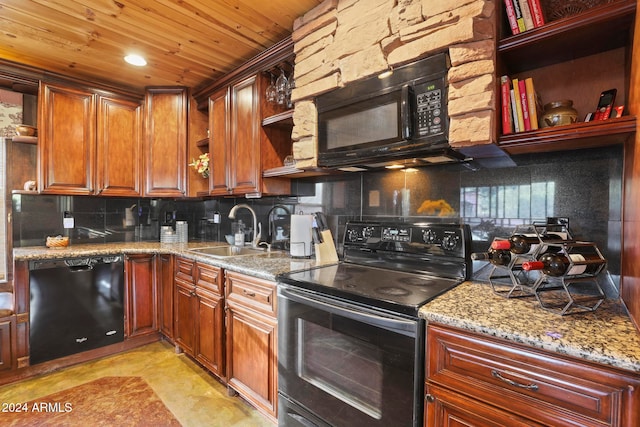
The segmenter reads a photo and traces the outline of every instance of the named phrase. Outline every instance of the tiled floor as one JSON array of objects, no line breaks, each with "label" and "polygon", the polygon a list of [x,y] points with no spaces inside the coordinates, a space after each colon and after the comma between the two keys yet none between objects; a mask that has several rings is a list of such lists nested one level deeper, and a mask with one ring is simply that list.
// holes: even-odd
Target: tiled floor
[{"label": "tiled floor", "polygon": [[186,356],[176,354],[172,345],[162,341],[120,354],[71,367],[49,374],[0,387],[0,402],[25,402],[106,376],[140,376],[146,381],[184,427],[216,426],[259,427],[266,426],[273,427],[273,424],[240,398],[227,396],[227,388]]}]

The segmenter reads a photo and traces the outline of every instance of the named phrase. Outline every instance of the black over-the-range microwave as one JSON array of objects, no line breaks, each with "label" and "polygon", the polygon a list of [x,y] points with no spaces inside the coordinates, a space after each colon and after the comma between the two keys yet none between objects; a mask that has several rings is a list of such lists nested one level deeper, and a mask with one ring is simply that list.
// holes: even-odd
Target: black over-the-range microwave
[{"label": "black over-the-range microwave", "polygon": [[374,77],[348,84],[344,87],[316,97],[316,105],[318,113],[318,166],[354,170],[373,168],[410,160],[414,163],[438,163],[463,160],[463,156],[450,150],[448,139],[449,121],[447,109],[447,74],[450,64],[448,55],[441,53],[394,69],[392,74],[385,78]]}]

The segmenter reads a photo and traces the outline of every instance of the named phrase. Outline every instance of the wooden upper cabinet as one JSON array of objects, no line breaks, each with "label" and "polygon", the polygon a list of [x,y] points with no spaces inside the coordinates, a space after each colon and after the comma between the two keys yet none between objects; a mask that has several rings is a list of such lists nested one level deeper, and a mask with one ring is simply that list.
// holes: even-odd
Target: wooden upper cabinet
[{"label": "wooden upper cabinet", "polygon": [[258,130],[260,123],[258,104],[258,88],[256,77],[253,76],[231,87],[231,127],[230,166],[231,170],[230,179],[234,194],[241,194],[258,192],[260,188],[261,171],[260,166],[260,144]]},{"label": "wooden upper cabinet", "polygon": [[139,196],[141,192],[141,158],[140,154],[142,141],[142,106],[136,102],[100,97],[98,101],[97,169],[96,180],[96,194],[102,195],[125,196]]},{"label": "wooden upper cabinet", "polygon": [[80,195],[88,195],[93,193],[93,179],[95,168],[95,125],[96,95],[88,91],[51,84],[43,83],[40,87],[39,97],[40,101],[39,120],[39,184],[41,193]]},{"label": "wooden upper cabinet", "polygon": [[[280,130],[265,131],[262,127],[262,111],[266,102],[261,97],[268,83],[264,75],[254,74],[214,93],[209,98],[209,113],[211,168],[210,195],[245,195],[253,193],[264,194],[289,194],[291,182],[287,179],[262,177],[263,170],[283,165],[281,160],[291,152],[290,131],[284,139]],[[287,148],[283,148],[283,140]]]},{"label": "wooden upper cabinet", "polygon": [[225,88],[209,96],[209,120],[210,138],[209,142],[210,162],[210,195],[226,195],[230,193],[231,189],[229,178],[230,168],[228,167],[229,149],[229,116],[227,112],[229,109],[229,89]]},{"label": "wooden upper cabinet", "polygon": [[147,89],[145,110],[146,120],[146,135],[144,144],[145,180],[144,195],[152,197],[183,197],[186,193],[187,146],[188,92],[186,87],[154,87]]}]

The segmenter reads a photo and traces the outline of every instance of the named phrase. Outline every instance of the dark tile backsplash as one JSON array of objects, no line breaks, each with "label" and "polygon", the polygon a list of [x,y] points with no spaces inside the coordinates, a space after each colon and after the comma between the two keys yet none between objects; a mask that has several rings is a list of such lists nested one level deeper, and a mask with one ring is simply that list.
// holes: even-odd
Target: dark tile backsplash
[{"label": "dark tile backsplash", "polygon": [[[274,205],[281,204],[293,212],[325,211],[337,240],[341,240],[344,225],[348,219],[400,219],[414,221],[464,221],[473,229],[474,251],[485,251],[493,237],[509,235],[516,226],[555,217],[568,217],[574,238],[595,242],[608,260],[608,270],[612,276],[619,275],[620,265],[622,186],[622,146],[532,155],[512,156],[515,166],[495,169],[472,169],[459,165],[441,165],[424,167],[412,172],[384,171],[354,173],[300,180],[293,186],[315,195],[287,198],[239,199],[217,199],[192,201],[125,198],[108,198],[73,196],[13,195],[13,234],[15,246],[42,245],[47,235],[66,234],[75,242],[158,240],[159,226],[175,213],[176,219],[188,221],[190,239],[208,239],[223,240],[230,231],[229,209],[236,203],[247,203],[254,208],[263,227],[262,236],[268,235],[267,214]],[[75,229],[63,230],[62,219],[65,211],[70,212],[75,220]],[[240,210],[237,216],[250,226],[251,216],[247,210]],[[223,221],[219,225],[212,222],[216,211]],[[127,210],[133,212],[135,224],[127,221]]]}]

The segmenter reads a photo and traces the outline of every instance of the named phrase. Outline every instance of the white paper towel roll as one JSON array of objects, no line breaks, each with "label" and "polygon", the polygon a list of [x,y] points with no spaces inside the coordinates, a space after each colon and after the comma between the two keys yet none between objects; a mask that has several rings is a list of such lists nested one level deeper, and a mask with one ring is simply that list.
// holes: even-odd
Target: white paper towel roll
[{"label": "white paper towel roll", "polygon": [[296,214],[291,215],[290,238],[290,255],[296,257],[306,257],[311,256],[313,244],[312,239],[313,215],[303,215]]}]

